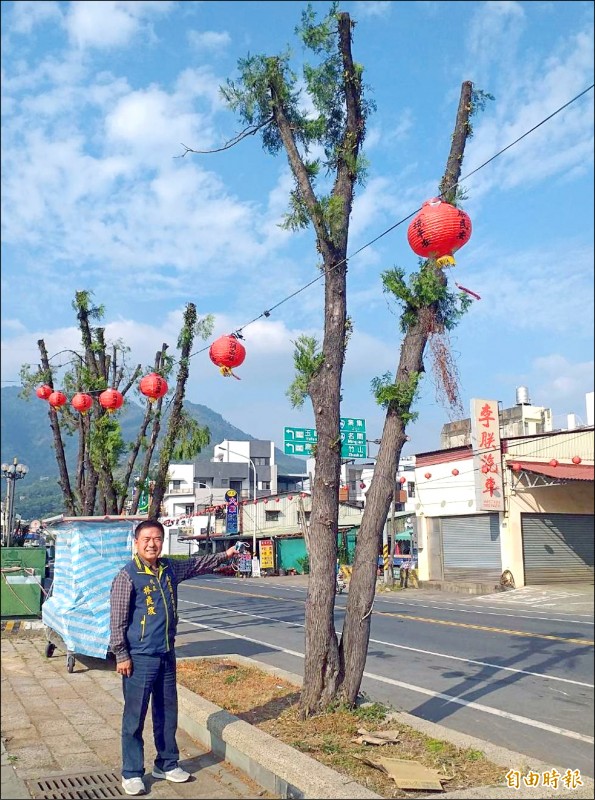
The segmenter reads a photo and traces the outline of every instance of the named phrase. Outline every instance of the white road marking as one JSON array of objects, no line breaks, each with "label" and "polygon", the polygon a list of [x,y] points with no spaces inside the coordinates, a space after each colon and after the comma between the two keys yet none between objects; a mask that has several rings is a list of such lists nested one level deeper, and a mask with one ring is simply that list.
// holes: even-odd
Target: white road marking
[{"label": "white road marking", "polygon": [[[562,736],[591,744],[595,743],[595,738],[583,734],[519,715],[460,698],[364,671],[364,677],[434,698],[496,716]],[[220,633],[224,635],[250,642],[303,659],[305,654],[260,640],[229,631],[225,629],[185,620],[185,624],[195,627]]]},{"label": "white road marking", "polygon": [[[438,658],[454,660],[502,671],[506,671],[518,674],[523,674],[543,679],[561,682],[593,689],[594,685],[588,683],[516,668],[466,658],[412,647],[370,638],[371,643],[422,654],[434,656]],[[278,618],[245,612],[234,609],[179,599],[180,602],[209,609],[218,610],[271,622],[280,623],[292,627],[305,628],[304,624],[286,621]],[[339,636],[340,631],[336,631]]]}]

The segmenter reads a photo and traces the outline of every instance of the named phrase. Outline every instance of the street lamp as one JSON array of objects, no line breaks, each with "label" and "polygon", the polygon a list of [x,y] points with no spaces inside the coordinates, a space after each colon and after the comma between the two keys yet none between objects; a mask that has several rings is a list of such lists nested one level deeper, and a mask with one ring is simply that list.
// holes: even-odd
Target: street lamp
[{"label": "street lamp", "polygon": [[24,478],[30,469],[24,464],[18,463],[18,459],[15,457],[12,464],[3,463],[1,466],[2,475],[7,480],[7,485],[4,515],[4,530],[6,546],[10,546],[12,527],[14,503],[14,485],[15,481]]},{"label": "street lamp", "polygon": [[253,498],[254,502],[253,525],[253,556],[258,562],[258,557],[256,545],[257,523],[256,514],[257,516],[257,476],[255,464],[250,458],[242,454],[232,450],[226,447],[220,446],[220,449],[230,454],[233,454],[240,457],[240,458],[247,459],[252,467],[254,475],[254,485]]}]

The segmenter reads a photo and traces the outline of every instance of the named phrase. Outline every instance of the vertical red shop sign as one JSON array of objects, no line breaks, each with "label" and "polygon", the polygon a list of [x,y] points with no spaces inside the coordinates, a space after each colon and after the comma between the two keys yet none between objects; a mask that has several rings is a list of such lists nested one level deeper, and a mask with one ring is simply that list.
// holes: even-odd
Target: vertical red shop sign
[{"label": "vertical red shop sign", "polygon": [[471,438],[473,454],[477,510],[488,511],[504,511],[504,499],[502,469],[502,460],[498,401],[493,400],[471,399]]}]

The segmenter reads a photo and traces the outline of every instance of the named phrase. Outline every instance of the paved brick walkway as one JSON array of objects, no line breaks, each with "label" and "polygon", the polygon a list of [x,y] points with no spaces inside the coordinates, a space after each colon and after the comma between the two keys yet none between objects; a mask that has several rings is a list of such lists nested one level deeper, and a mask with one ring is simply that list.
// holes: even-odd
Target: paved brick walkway
[{"label": "paved brick walkway", "polygon": [[[50,660],[45,657],[45,638],[40,630],[37,636],[2,635],[1,644],[1,732],[7,755],[3,758],[10,766],[3,766],[3,796],[15,797],[4,792],[7,770],[16,769],[16,779],[28,780],[68,773],[120,771],[120,733],[122,704],[120,680],[109,661],[77,658],[73,673],[67,673],[65,655],[58,650]],[[227,763],[218,760],[180,730],[178,736],[182,765],[194,777],[183,785],[154,780],[150,775],[154,754],[150,717],[145,726],[146,758],[145,784],[152,798],[251,798],[270,797],[246,776]]]}]

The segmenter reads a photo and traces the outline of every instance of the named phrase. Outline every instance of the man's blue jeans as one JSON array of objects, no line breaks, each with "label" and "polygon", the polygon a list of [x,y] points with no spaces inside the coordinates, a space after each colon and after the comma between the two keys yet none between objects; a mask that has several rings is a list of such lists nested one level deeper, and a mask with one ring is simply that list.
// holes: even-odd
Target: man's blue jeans
[{"label": "man's blue jeans", "polygon": [[151,697],[154,740],[157,753],[154,765],[164,771],[172,770],[178,765],[179,753],[176,741],[178,715],[175,654],[173,652],[157,656],[139,655],[132,655],[133,669],[131,677],[123,677],[124,709],[122,727],[122,778],[142,777],[144,773],[144,749],[143,730],[149,702]]}]

